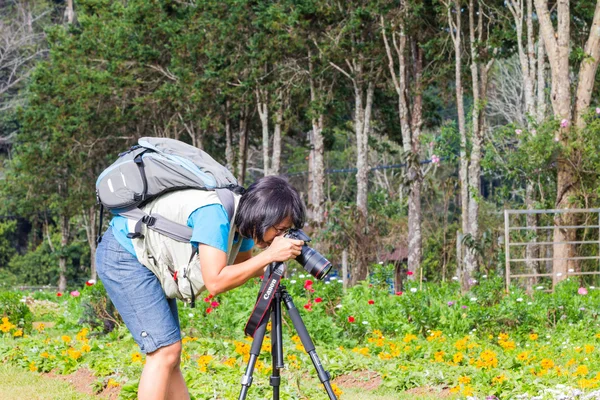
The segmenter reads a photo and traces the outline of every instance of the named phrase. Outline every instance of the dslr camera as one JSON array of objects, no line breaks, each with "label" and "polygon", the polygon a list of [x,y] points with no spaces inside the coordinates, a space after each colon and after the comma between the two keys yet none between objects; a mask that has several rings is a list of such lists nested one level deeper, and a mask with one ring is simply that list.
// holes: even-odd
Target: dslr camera
[{"label": "dslr camera", "polygon": [[315,250],[307,245],[306,243],[311,241],[310,237],[306,233],[299,229],[295,229],[291,228],[285,235],[285,237],[304,241],[305,244],[302,246],[301,253],[295,260],[302,265],[303,268],[314,277],[320,280],[324,278],[329,272],[332,267],[332,263]]}]

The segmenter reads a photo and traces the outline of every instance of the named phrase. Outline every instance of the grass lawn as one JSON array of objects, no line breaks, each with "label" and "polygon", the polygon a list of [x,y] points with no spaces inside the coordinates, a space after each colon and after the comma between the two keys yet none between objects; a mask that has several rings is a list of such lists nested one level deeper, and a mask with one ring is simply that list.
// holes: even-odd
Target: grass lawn
[{"label": "grass lawn", "polygon": [[93,398],[93,396],[78,393],[71,384],[57,379],[51,379],[34,372],[27,371],[20,368],[4,364],[0,364],[0,399],[7,400],[21,400],[25,399],[32,400],[85,400]]}]

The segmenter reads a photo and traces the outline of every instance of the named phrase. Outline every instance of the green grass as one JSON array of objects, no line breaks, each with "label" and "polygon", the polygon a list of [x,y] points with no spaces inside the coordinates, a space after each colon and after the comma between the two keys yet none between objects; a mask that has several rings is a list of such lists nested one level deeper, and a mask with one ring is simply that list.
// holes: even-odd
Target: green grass
[{"label": "green grass", "polygon": [[37,373],[24,370],[20,368],[3,364],[0,364],[0,399],[7,400],[21,400],[25,399],[32,400],[88,400],[94,397],[79,393],[69,384],[60,380],[47,378]]}]

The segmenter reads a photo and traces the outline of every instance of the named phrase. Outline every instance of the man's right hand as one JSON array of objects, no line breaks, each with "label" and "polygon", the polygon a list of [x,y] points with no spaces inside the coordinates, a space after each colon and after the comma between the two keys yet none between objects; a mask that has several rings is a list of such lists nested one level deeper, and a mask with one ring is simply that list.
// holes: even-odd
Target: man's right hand
[{"label": "man's right hand", "polygon": [[301,249],[305,242],[301,240],[291,239],[281,236],[276,236],[270,246],[265,250],[269,255],[271,262],[283,262],[287,261],[291,259],[295,259],[301,253]]}]

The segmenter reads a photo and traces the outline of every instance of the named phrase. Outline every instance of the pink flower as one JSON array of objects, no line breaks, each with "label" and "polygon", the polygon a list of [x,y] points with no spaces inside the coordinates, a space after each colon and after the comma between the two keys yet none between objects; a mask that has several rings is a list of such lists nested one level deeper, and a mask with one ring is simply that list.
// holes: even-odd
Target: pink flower
[{"label": "pink flower", "polygon": [[440,160],[440,158],[436,155],[435,154],[431,156],[431,162],[434,164],[439,164]]},{"label": "pink flower", "polygon": [[351,323],[355,322],[355,318],[353,316],[349,316],[348,318],[348,322]]},{"label": "pink flower", "polygon": [[214,308],[218,307],[221,304],[216,301],[214,301],[211,303],[211,307]]},{"label": "pink flower", "polygon": [[396,296],[400,296],[404,293],[402,291],[398,291],[394,294],[398,295]]},{"label": "pink flower", "polygon": [[204,299],[204,303],[205,302],[209,303],[210,302],[210,298],[209,297],[205,297]]},{"label": "pink flower", "polygon": [[409,275],[409,276],[414,274],[414,272],[412,271],[407,271],[407,275]]},{"label": "pink flower", "polygon": [[370,299],[369,301],[368,299],[368,304],[371,305],[373,305],[375,303],[374,300]]},{"label": "pink flower", "polygon": [[522,133],[522,130],[520,129],[516,129],[515,132],[518,136],[519,135]]},{"label": "pink flower", "polygon": [[537,133],[536,129],[532,129],[531,132],[533,135],[536,135]]},{"label": "pink flower", "polygon": [[597,107],[595,111],[597,113],[595,114],[600,114],[600,107]]},{"label": "pink flower", "polygon": [[323,301],[322,298],[318,297],[315,299],[315,303],[321,303]]},{"label": "pink flower", "polygon": [[588,290],[584,287],[580,287],[578,290],[578,294],[581,295],[586,295],[588,294]]},{"label": "pink flower", "polygon": [[306,280],[304,284],[305,289],[308,285],[309,286],[313,285],[313,281],[311,280]]},{"label": "pink flower", "polygon": [[57,297],[62,297],[63,295],[63,293],[59,292],[57,292]]},{"label": "pink flower", "polygon": [[566,119],[563,119],[560,124],[561,127],[564,128],[568,127],[569,123],[570,122]]},{"label": "pink flower", "polygon": [[206,309],[206,313],[209,314],[213,311],[213,309],[209,307],[209,308]]},{"label": "pink flower", "polygon": [[558,136],[555,136],[554,140],[555,142],[559,142],[560,140]]},{"label": "pink flower", "polygon": [[86,281],[86,286],[92,286],[97,282],[93,279],[89,279],[91,280]]},{"label": "pink flower", "polygon": [[75,291],[71,291],[70,294],[70,295],[74,297],[78,297],[80,296],[80,292],[76,290]]}]

